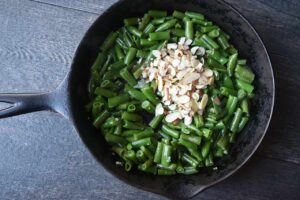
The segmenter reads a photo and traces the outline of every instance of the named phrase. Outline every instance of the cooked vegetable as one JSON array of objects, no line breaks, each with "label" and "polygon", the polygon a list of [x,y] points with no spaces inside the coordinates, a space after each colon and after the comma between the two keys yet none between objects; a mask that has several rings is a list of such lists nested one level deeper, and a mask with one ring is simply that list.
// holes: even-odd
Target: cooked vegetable
[{"label": "cooked vegetable", "polygon": [[251,114],[251,99],[254,95],[254,87],[255,75],[247,64],[247,60],[240,58],[239,52],[229,41],[230,37],[211,21],[207,20],[202,13],[188,11],[184,12],[176,10],[168,17],[167,12],[162,10],[150,10],[141,17],[124,18],[124,26],[110,33],[100,47],[100,51],[91,68],[91,78],[89,83],[90,103],[86,106],[94,125],[102,134],[116,156],[118,164],[124,166],[126,172],[135,169],[156,175],[173,175],[177,173],[187,175],[198,173],[203,168],[212,168],[216,166],[216,160],[230,153],[230,147],[247,124]]}]

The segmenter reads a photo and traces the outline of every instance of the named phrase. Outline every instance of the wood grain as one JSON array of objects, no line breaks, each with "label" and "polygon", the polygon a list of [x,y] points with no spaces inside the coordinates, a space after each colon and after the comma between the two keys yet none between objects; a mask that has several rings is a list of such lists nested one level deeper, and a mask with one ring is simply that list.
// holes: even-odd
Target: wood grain
[{"label": "wood grain", "polygon": [[[299,7],[297,1],[269,1],[257,0],[255,1],[245,0],[241,3],[233,0],[225,0],[246,17],[259,33],[263,40],[270,54],[270,57],[273,64],[274,73],[276,81],[276,101],[274,115],[268,134],[257,154],[269,157],[289,161],[300,164],[300,146],[298,145],[300,141],[300,137],[297,137],[300,123],[300,111],[292,108],[299,107],[298,96],[292,95],[291,97],[291,92],[297,92],[291,88],[300,86],[299,76],[300,72],[298,65],[300,59],[298,55],[300,51],[300,22]],[[36,0],[36,1],[70,8],[73,9],[96,13],[101,13],[115,1],[104,1],[86,0],[88,1],[77,0],[71,3],[66,0]],[[285,113],[288,109],[289,115],[299,121],[288,120]]]}]

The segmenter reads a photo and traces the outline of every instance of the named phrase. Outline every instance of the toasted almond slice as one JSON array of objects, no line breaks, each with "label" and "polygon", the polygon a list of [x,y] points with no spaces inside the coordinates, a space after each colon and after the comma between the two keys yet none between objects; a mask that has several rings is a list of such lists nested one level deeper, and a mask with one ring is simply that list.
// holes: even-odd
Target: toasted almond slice
[{"label": "toasted almond slice", "polygon": [[160,58],[161,56],[161,52],[158,50],[153,50],[152,53],[156,58]]},{"label": "toasted almond slice", "polygon": [[177,108],[176,104],[172,104],[167,107],[172,111],[173,111]]},{"label": "toasted almond slice", "polygon": [[180,63],[180,60],[178,59],[174,59],[173,61],[172,59],[172,64],[174,67],[178,67]]},{"label": "toasted almond slice", "polygon": [[166,116],[165,118],[166,122],[170,123],[174,121],[180,117],[180,113],[176,111],[176,112],[171,113]]},{"label": "toasted almond slice", "polygon": [[161,76],[157,76],[158,90],[161,92],[163,89],[163,81]]},{"label": "toasted almond slice", "polygon": [[179,40],[178,44],[183,45],[184,45],[186,38],[185,37],[181,37]]},{"label": "toasted almond slice", "polygon": [[200,74],[199,73],[191,72],[187,74],[186,74],[182,80],[181,79],[181,83],[185,85],[186,84],[192,83],[194,81],[200,78]]},{"label": "toasted almond slice", "polygon": [[194,112],[198,111],[199,107],[198,109],[197,101],[193,99],[191,101],[191,107]]},{"label": "toasted almond slice", "polygon": [[195,46],[191,48],[191,51],[192,55],[195,55],[196,53],[199,48],[198,46]]},{"label": "toasted almond slice", "polygon": [[184,45],[188,46],[192,44],[193,40],[189,39],[187,39],[184,44]]},{"label": "toasted almond slice", "polygon": [[213,75],[213,71],[210,69],[206,68],[203,73],[203,75],[207,77],[211,77]]},{"label": "toasted almond slice", "polygon": [[192,94],[192,98],[196,101],[200,100],[199,99],[199,94],[195,92],[193,93]]},{"label": "toasted almond slice", "polygon": [[167,44],[167,49],[177,49],[177,44],[175,43],[171,43]]},{"label": "toasted almond slice", "polygon": [[192,122],[192,117],[191,117],[187,115],[187,116],[184,117],[184,124],[186,125],[190,125]]},{"label": "toasted almond slice", "polygon": [[205,48],[204,48],[200,46],[197,51],[196,54],[199,55],[203,56],[205,53]]},{"label": "toasted almond slice", "polygon": [[188,103],[190,101],[190,97],[186,95],[181,95],[183,96],[179,96],[178,101],[178,103],[183,104]]},{"label": "toasted almond slice", "polygon": [[164,109],[161,103],[160,103],[156,105],[155,112],[155,116],[162,115],[164,113]]},{"label": "toasted almond slice", "polygon": [[199,105],[199,109],[202,110],[204,110],[207,104],[208,100],[208,95],[206,94],[204,94]]}]

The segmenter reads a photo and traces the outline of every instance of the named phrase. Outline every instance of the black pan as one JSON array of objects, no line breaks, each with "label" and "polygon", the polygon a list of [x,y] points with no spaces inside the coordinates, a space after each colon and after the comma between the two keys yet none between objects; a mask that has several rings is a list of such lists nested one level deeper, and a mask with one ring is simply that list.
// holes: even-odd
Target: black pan
[{"label": "black pan", "polygon": [[[272,67],[266,50],[261,40],[253,28],[246,20],[246,19],[230,6],[222,1],[216,0],[197,0],[193,1],[185,0],[122,0],[111,7],[94,22],[82,40],[76,52],[70,71],[62,83],[56,90],[49,92],[37,94],[0,94],[0,101],[13,104],[8,108],[0,111],[0,117],[7,117],[35,111],[48,110],[60,113],[67,118],[73,123],[86,146],[93,154],[98,161],[103,166],[118,178],[129,184],[145,190],[160,194],[170,198],[189,198],[202,191],[206,188],[215,184],[231,175],[245,163],[255,151],[263,138],[268,127],[272,113],[274,101],[274,94],[275,88]],[[252,114],[249,122],[245,129],[239,136],[237,141],[231,149],[229,156],[217,162],[219,171],[206,170],[194,175],[186,176],[179,175],[166,177],[149,175],[138,171],[126,172],[121,168],[116,166],[109,148],[104,139],[93,127],[84,108],[89,101],[87,90],[87,85],[90,74],[90,67],[95,59],[101,43],[111,30],[115,30],[122,25],[122,19],[126,17],[136,16],[140,16],[150,8],[154,8],[163,9],[171,11],[175,9],[182,10],[198,11],[202,13],[228,33],[232,37],[231,42],[236,46],[240,53],[241,57],[245,58],[249,61],[249,65],[254,71],[256,75],[255,86],[256,94],[251,108]]]}]

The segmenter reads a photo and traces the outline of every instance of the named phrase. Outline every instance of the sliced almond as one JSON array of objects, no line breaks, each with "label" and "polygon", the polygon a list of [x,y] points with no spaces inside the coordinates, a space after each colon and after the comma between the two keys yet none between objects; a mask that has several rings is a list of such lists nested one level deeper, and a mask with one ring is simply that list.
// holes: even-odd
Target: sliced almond
[{"label": "sliced almond", "polygon": [[169,43],[168,45],[167,43],[167,48],[170,49],[177,49],[177,44],[175,43]]},{"label": "sliced almond", "polygon": [[180,117],[180,113],[179,112],[176,112],[168,114],[165,118],[166,122],[170,123],[174,121]]},{"label": "sliced almond", "polygon": [[207,77],[211,77],[213,75],[213,71],[210,69],[206,68],[203,73],[203,75]]},{"label": "sliced almond", "polygon": [[179,40],[178,44],[183,45],[184,45],[186,38],[185,37],[181,37]]},{"label": "sliced almond", "polygon": [[178,103],[184,104],[189,102],[190,101],[190,97],[186,95],[181,95],[183,96],[179,96],[178,99]]},{"label": "sliced almond", "polygon": [[193,40],[189,39],[187,39],[184,44],[184,45],[188,46],[192,44]]},{"label": "sliced almond", "polygon": [[156,105],[155,113],[155,117],[156,116],[164,114],[164,109],[161,103],[160,103]]},{"label": "sliced almond", "polygon": [[208,95],[206,94],[204,94],[199,105],[199,109],[202,110],[204,110],[207,104],[208,100]]},{"label": "sliced almond", "polygon": [[187,74],[184,76],[184,77],[181,81],[181,83],[185,85],[186,84],[192,83],[194,81],[199,79],[200,78],[200,74],[199,73],[191,72]]},{"label": "sliced almond", "polygon": [[186,125],[190,125],[192,122],[192,117],[188,116],[185,116],[184,119],[184,124]]},{"label": "sliced almond", "polygon": [[161,54],[162,53],[158,50],[153,50],[152,53],[156,58],[160,58]]}]

